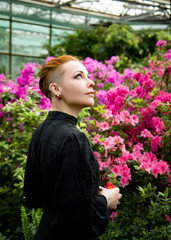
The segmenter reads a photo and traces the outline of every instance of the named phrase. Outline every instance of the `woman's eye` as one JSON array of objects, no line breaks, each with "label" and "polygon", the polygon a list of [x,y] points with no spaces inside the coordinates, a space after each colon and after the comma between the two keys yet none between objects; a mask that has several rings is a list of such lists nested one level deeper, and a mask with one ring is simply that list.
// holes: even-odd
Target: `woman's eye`
[{"label": "woman's eye", "polygon": [[75,78],[77,79],[81,79],[82,76],[80,75],[82,74],[78,74],[78,76],[77,74]]}]

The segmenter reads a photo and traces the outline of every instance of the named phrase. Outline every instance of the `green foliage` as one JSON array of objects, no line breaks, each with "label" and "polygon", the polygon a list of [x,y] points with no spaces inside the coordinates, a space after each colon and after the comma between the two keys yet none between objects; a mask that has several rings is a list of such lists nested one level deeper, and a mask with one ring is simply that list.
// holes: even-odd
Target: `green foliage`
[{"label": "green foliage", "polygon": [[49,48],[49,46],[44,46],[48,51],[50,56],[54,56],[56,57],[63,54],[71,54],[77,56],[81,59],[88,57],[102,61],[109,59],[113,56],[119,56],[121,60],[119,64],[121,66],[122,64],[122,69],[128,67],[133,63],[141,63],[143,58],[147,57],[152,54],[155,50],[155,45],[158,39],[163,39],[168,41],[168,48],[171,48],[171,33],[169,29],[165,30],[152,30],[150,29],[135,31],[128,25],[118,24],[113,24],[108,27],[99,26],[95,28],[91,28],[86,30],[77,30],[73,33],[64,37],[64,39],[62,43]]},{"label": "green foliage", "polygon": [[0,233],[0,240],[7,240],[7,237],[3,235]]},{"label": "green foliage", "polygon": [[171,211],[171,200],[168,195],[168,187],[163,194],[158,190],[156,186],[152,186],[150,183],[143,187],[140,187],[135,191],[132,184],[125,188],[126,192],[124,195],[124,198],[120,201],[122,205],[122,210],[118,206],[118,214],[113,221],[109,225],[106,232],[99,238],[102,240],[113,240],[117,239],[132,240],[132,239],[139,240],[146,240],[144,239],[153,240],[167,240],[171,239],[171,225],[166,223],[166,219],[165,215]]},{"label": "green foliage", "polygon": [[35,234],[39,225],[40,221],[42,217],[43,212],[42,209],[36,209],[38,210],[33,209],[28,213],[27,213],[25,208],[22,205],[21,210],[21,214],[22,226],[25,239],[26,240],[33,240]]},{"label": "green foliage", "polygon": [[[1,120],[0,131],[1,138],[0,147],[0,172],[1,170],[0,179],[0,232],[5,235],[9,237],[9,239],[22,239],[21,219],[19,214],[21,206],[26,203],[23,197],[24,173],[28,149],[29,144],[31,136],[33,132],[36,128],[43,120],[46,114],[45,111],[39,109],[36,103],[31,98],[27,98],[26,101],[20,99],[13,103],[8,102],[8,103],[3,109],[5,115],[5,119]],[[8,94],[3,94],[3,100],[9,98]]]}]

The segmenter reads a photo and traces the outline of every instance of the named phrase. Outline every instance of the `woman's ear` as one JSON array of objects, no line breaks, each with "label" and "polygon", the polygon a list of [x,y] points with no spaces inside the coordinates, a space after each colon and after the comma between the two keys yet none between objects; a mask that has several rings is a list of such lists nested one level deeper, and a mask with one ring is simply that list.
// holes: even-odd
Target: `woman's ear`
[{"label": "woman's ear", "polygon": [[49,90],[56,96],[57,95],[61,95],[61,89],[57,83],[51,83],[49,86]]}]

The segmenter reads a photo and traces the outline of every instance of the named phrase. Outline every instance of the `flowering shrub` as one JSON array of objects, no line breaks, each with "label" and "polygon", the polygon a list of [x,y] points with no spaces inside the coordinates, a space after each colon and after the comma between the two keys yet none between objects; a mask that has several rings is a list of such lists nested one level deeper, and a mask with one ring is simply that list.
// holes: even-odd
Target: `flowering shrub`
[{"label": "flowering shrub", "polygon": [[[85,131],[89,139],[99,164],[101,180],[101,185],[109,187],[116,186],[120,187],[123,197],[117,212],[112,212],[111,219],[112,219],[106,232],[100,239],[167,239],[171,231],[169,226],[170,220],[170,207],[171,203],[170,194],[171,175],[170,142],[170,114],[171,96],[170,92],[171,64],[171,50],[165,51],[166,41],[161,40],[156,43],[157,50],[156,53],[150,60],[148,66],[134,70],[133,68],[127,69],[120,73],[115,69],[119,62],[119,57],[114,56],[102,63],[88,57],[83,62],[90,74],[90,78],[95,82],[96,100],[95,106],[91,109],[84,109],[80,114],[78,124],[82,131]],[[24,202],[22,198],[23,194],[23,181],[25,165],[29,142],[33,131],[38,125],[45,118],[47,110],[51,109],[51,102],[41,94],[38,85],[38,74],[40,67],[34,63],[27,63],[21,71],[15,82],[7,79],[4,74],[0,74],[0,90],[1,96],[0,100],[1,138],[1,157],[0,166],[2,171],[1,178],[3,183],[0,191],[4,198],[7,199],[13,195],[14,201],[22,200],[16,204],[20,207]],[[6,222],[2,219],[2,223],[3,235],[10,231],[6,227],[10,220]],[[7,216],[8,220],[12,211],[9,210]],[[6,201],[0,203],[0,209],[4,203],[8,205]],[[52,58],[50,56],[47,61]],[[13,211],[14,215],[17,213]]]}]

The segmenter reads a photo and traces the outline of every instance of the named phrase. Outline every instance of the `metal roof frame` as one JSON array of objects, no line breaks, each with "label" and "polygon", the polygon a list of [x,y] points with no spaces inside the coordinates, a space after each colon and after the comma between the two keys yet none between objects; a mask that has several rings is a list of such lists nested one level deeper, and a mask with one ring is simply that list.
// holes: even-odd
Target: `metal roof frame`
[{"label": "metal roof frame", "polygon": [[[65,1],[63,4],[63,1],[51,0],[47,1],[39,0],[0,0],[0,6],[1,2],[5,2],[10,3],[12,9],[15,5],[19,7],[11,13],[8,9],[3,8],[3,4],[0,10],[0,14],[4,14],[10,17],[12,13],[12,18],[24,19],[28,21],[35,21],[40,23],[49,24],[75,29],[80,29],[89,27],[92,23],[96,24],[101,21],[107,22],[111,22],[134,24],[140,24],[145,22],[149,24],[153,24],[157,23],[162,24],[171,24],[171,22],[168,4],[167,4],[169,0],[130,0],[112,0],[113,2],[116,1],[127,3],[123,5],[124,9],[120,14],[120,16],[113,14],[97,12],[89,9],[89,10],[73,6],[71,5],[77,2],[76,0]],[[132,8],[142,10],[142,14],[130,15],[128,13]],[[93,0],[87,1],[80,0],[79,2],[91,2]],[[29,14],[31,8],[33,12]]]}]

